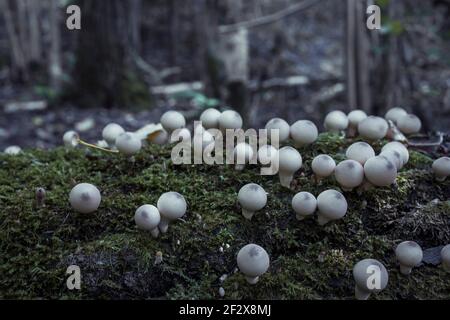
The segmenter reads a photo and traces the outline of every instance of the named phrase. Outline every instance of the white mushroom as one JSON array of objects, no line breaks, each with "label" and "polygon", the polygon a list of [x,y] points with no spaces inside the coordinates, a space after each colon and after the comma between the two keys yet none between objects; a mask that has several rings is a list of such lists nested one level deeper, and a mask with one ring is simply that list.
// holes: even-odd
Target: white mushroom
[{"label": "white mushroom", "polygon": [[69,200],[71,205],[77,212],[85,214],[93,212],[97,210],[100,204],[101,200],[101,196],[100,192],[97,187],[91,184],[86,183],[82,183],[75,186],[71,191],[69,195]]},{"label": "white mushroom", "polygon": [[158,210],[155,206],[151,205],[143,205],[136,210],[134,218],[136,224],[140,229],[148,231],[152,234],[153,237],[158,237],[159,233],[158,225],[159,225],[161,218],[160,214]]},{"label": "white mushroom", "polygon": [[18,146],[10,146],[8,147],[4,150],[4,152],[5,154],[10,155],[17,155],[21,153],[22,149]]},{"label": "white mushroom", "polygon": [[398,107],[394,107],[394,108],[389,109],[385,115],[385,119],[387,120],[391,120],[392,121],[397,125],[400,118],[406,115],[407,115],[407,111],[402,108]]},{"label": "white mushroom", "polygon": [[441,251],[440,253],[442,262],[443,269],[450,272],[450,244],[449,244],[445,246],[444,246]]},{"label": "white mushroom", "polygon": [[237,144],[234,150],[235,169],[240,171],[244,169],[246,163],[247,165],[253,157],[254,156],[254,152],[252,148],[249,144],[243,142]]},{"label": "white mushroom", "polygon": [[335,169],[335,176],[336,180],[341,186],[344,191],[350,191],[354,188],[362,184],[364,177],[364,169],[362,165],[358,162],[354,160],[345,160],[338,164]]},{"label": "white mushroom", "polygon": [[170,143],[185,142],[190,140],[191,138],[191,134],[190,130],[186,128],[181,128],[183,129],[176,129],[176,130],[172,132],[170,139]]},{"label": "white mushroom", "polygon": [[273,171],[269,173],[272,175],[278,173],[278,150],[274,147],[271,145],[264,145],[259,148],[257,155],[259,163],[264,166],[269,165],[273,167]]},{"label": "white mushroom", "polygon": [[360,122],[367,118],[367,114],[364,111],[360,110],[353,110],[348,114],[349,126],[349,136],[352,137],[356,134],[357,129]]},{"label": "white mushroom", "polygon": [[180,129],[185,127],[186,123],[185,117],[180,113],[176,111],[166,111],[161,117],[160,121],[165,131],[166,131],[170,134],[177,129]]},{"label": "white mushroom", "polygon": [[267,122],[265,128],[268,132],[268,137],[272,136],[271,135],[270,131],[273,130],[278,130],[279,136],[279,141],[280,143],[285,141],[289,139],[290,129],[290,127],[288,123],[284,120],[280,118],[274,118]]},{"label": "white mushroom", "polygon": [[416,116],[412,114],[407,114],[407,115],[400,117],[398,121],[397,125],[401,132],[407,135],[412,134],[418,133],[420,130],[422,126],[421,120]]},{"label": "white mushroom", "polygon": [[395,165],[386,157],[381,156],[377,156],[367,160],[364,166],[364,170],[365,176],[370,183],[376,186],[388,186],[394,183],[396,179],[397,175],[397,169]]},{"label": "white mushroom", "polygon": [[256,212],[260,210],[266,205],[267,201],[267,194],[264,189],[260,186],[253,183],[251,183],[244,186],[239,190],[238,197],[238,201],[242,209],[242,214],[246,219],[250,220]]},{"label": "white mushroom", "polygon": [[219,126],[223,133],[227,129],[241,129],[243,125],[243,121],[241,116],[235,111],[231,110],[227,110],[222,113],[219,118]]},{"label": "white mushroom", "polygon": [[318,130],[315,124],[308,120],[299,120],[293,124],[290,128],[290,135],[293,140],[296,147],[300,147],[314,143],[318,137]]},{"label": "white mushroom", "polygon": [[296,214],[296,219],[300,221],[304,219],[309,216],[313,215],[317,208],[317,199],[311,193],[307,192],[299,192],[293,197],[292,202],[292,207],[293,209]]},{"label": "white mushroom", "polygon": [[400,270],[402,274],[407,275],[411,273],[413,267],[418,266],[421,262],[423,257],[423,253],[421,248],[416,242],[410,241],[404,241],[397,246],[395,251],[397,259],[400,265]]},{"label": "white mushroom", "polygon": [[318,217],[318,221],[319,225],[324,225],[330,221],[336,220],[340,219],[344,217],[347,211],[348,205],[346,200],[344,196],[339,192],[335,190],[330,189],[323,192],[317,197]]},{"label": "white mushroom", "polygon": [[265,273],[268,269],[270,264],[270,260],[268,254],[265,249],[258,245],[254,244],[249,244],[240,249],[237,256],[237,264],[240,271],[244,274],[246,279],[249,284],[256,284],[258,281],[260,276]]},{"label": "white mushroom", "polygon": [[118,136],[115,142],[115,145],[118,150],[122,153],[127,156],[131,156],[137,153],[141,150],[142,146],[142,142],[141,140],[137,138],[135,134],[130,132],[125,132]]},{"label": "white mushroom", "polygon": [[353,271],[353,275],[355,282],[355,295],[356,299],[361,300],[367,300],[371,293],[377,293],[385,289],[388,283],[389,276],[387,271],[385,267],[382,263],[377,260],[373,259],[365,259],[360,261],[354,266]]},{"label": "white mushroom", "polygon": [[324,126],[328,131],[335,132],[340,132],[346,130],[349,124],[349,121],[347,116],[344,112],[340,111],[333,111],[329,113],[328,113],[324,121]]},{"label": "white mushroom", "polygon": [[368,143],[364,142],[356,142],[349,146],[346,151],[346,157],[351,160],[354,160],[358,162],[362,165],[364,165],[367,160],[373,157],[375,157],[375,152],[371,146]]},{"label": "white mushroom", "polygon": [[218,110],[214,108],[209,108],[202,112],[200,116],[200,121],[201,121],[204,128],[208,129],[215,128],[219,128],[219,117],[221,116],[221,112]]},{"label": "white mushroom", "polygon": [[436,180],[440,182],[444,181],[450,174],[450,158],[448,157],[442,157],[435,160],[432,165],[432,169],[436,177]]},{"label": "white mushroom", "polygon": [[169,134],[163,129],[153,134],[151,134],[151,135],[148,139],[150,142],[158,145],[162,145],[166,144],[169,140]]},{"label": "white mushroom", "polygon": [[279,161],[279,172],[280,182],[283,187],[289,188],[294,176],[295,172],[301,168],[302,164],[302,158],[299,152],[295,149],[291,147],[287,146],[280,149],[278,153]]},{"label": "white mushroom", "polygon": [[104,127],[104,128],[102,132],[102,136],[104,140],[108,143],[109,146],[113,146],[115,144],[117,137],[124,133],[125,131],[121,126],[115,123],[111,123]]},{"label": "white mushroom", "polygon": [[403,166],[403,158],[401,153],[397,150],[393,148],[380,152],[380,156],[385,157],[388,159],[396,166],[398,172]]},{"label": "white mushroom", "polygon": [[359,123],[358,128],[359,135],[364,138],[371,140],[379,140],[385,137],[388,131],[389,126],[386,120],[380,117],[370,116],[365,119]]},{"label": "white mushroom", "polygon": [[63,141],[65,146],[68,147],[75,147],[79,144],[79,140],[80,138],[77,132],[73,131],[67,131],[63,136]]},{"label": "white mushroom", "polygon": [[311,167],[315,175],[317,181],[323,178],[330,176],[334,172],[336,165],[336,164],[333,158],[328,155],[322,154],[315,157],[312,162]]},{"label": "white mushroom", "polygon": [[409,152],[407,148],[401,143],[397,141],[392,141],[394,142],[390,142],[383,146],[381,152],[383,152],[387,150],[391,150],[392,149],[397,151],[401,154],[403,162],[403,166],[406,165],[409,160]]},{"label": "white mushroom", "polygon": [[166,233],[170,222],[180,218],[186,213],[187,205],[184,197],[180,194],[176,192],[168,192],[161,195],[157,203],[157,207],[160,213],[161,217],[159,228],[162,233]]}]

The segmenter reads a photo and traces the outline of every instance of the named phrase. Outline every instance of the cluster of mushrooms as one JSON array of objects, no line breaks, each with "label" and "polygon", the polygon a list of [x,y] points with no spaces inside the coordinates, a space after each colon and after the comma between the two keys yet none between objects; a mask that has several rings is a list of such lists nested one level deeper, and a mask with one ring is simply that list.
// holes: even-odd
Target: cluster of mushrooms
[{"label": "cluster of mushrooms", "polygon": [[[385,138],[393,138],[397,129],[407,136],[421,131],[420,119],[401,108],[393,108],[388,111],[384,117],[368,116],[361,110],[354,110],[347,115],[340,111],[330,112],[326,117],[324,123],[326,130],[343,134],[352,137],[358,135],[366,141],[357,142],[348,147],[345,160],[337,164],[331,156],[324,154],[316,156],[310,164],[317,183],[333,175],[345,193],[357,188],[360,193],[368,188],[389,186],[395,183],[398,171],[409,161],[409,151],[403,143],[396,141],[390,142],[383,147],[380,154],[376,155],[370,143]],[[265,145],[254,151],[247,143],[238,144],[235,149],[235,154],[241,154],[247,162],[255,153],[262,164],[277,160],[280,184],[289,189],[295,173],[301,169],[303,160],[301,155],[296,148],[308,146],[316,141],[319,133],[315,124],[307,120],[296,121],[291,127],[284,119],[276,118],[269,121],[265,128],[269,130],[278,130],[280,143],[287,143],[290,138],[295,146],[285,146],[278,149],[271,145]],[[191,132],[186,127],[186,120],[180,112],[168,111],[160,118],[161,128],[145,127],[135,132],[127,132],[120,126],[114,123],[106,126],[102,132],[103,140],[98,142],[95,147],[113,152],[118,152],[130,157],[140,151],[143,144],[149,142],[159,144],[172,143],[191,138]],[[291,204],[296,217],[300,221],[312,216],[317,211],[318,224],[323,225],[331,221],[342,219],[346,214],[348,206],[345,196],[339,191],[331,189],[322,191],[317,197],[306,191],[301,191],[294,196]],[[162,233],[167,232],[169,223],[181,218],[186,212],[187,206],[186,201],[182,195],[176,192],[167,192],[160,196],[156,207],[149,204],[143,205],[136,210],[134,220],[139,229],[145,230],[155,237]],[[364,259],[356,264],[353,269],[355,284],[355,298],[366,299],[371,295],[384,289],[388,282],[388,272],[382,263],[373,259]],[[249,244],[240,249],[237,255],[237,266],[250,284],[256,284],[261,276],[269,269],[270,259],[265,249],[256,244]],[[214,143],[214,137],[208,133],[208,129],[241,129],[243,124],[242,118],[236,111],[228,110],[224,112],[211,108],[204,111],[199,118],[203,126],[194,128],[195,132],[201,130],[204,146]],[[254,183],[245,184],[239,191],[238,199],[244,218],[249,220],[267,204],[267,193],[262,187]],[[72,207],[80,213],[92,213],[98,209],[101,199],[100,191],[93,184],[81,183],[73,188],[69,196]],[[404,241],[397,246],[395,252],[401,273],[406,275],[422,262],[423,254],[421,247],[415,241]],[[450,158],[442,157],[433,162],[432,168],[437,181],[442,181],[450,175]],[[62,137],[66,146],[74,147],[80,143],[89,146],[93,146],[82,141],[76,132],[70,130]],[[441,252],[442,263],[445,270],[450,271],[450,244],[444,247]],[[378,270],[381,277],[379,286],[370,286],[369,279],[372,274],[370,270]],[[241,165],[235,168],[242,171],[245,167]],[[224,296],[224,289],[220,288],[220,295]]]}]

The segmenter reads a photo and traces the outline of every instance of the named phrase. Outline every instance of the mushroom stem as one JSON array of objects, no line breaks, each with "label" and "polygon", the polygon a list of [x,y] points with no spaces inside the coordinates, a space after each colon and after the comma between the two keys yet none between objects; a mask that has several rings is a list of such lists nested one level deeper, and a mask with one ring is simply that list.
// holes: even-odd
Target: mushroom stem
[{"label": "mushroom stem", "polygon": [[252,211],[242,208],[242,214],[246,219],[251,220],[255,212],[253,211]]},{"label": "mushroom stem", "polygon": [[370,296],[370,292],[367,292],[363,290],[356,285],[355,288],[355,298],[358,300],[368,300],[369,296]]},{"label": "mushroom stem", "polygon": [[259,276],[253,277],[247,276],[245,277],[248,283],[252,285],[254,285],[258,282],[259,278]]},{"label": "mushroom stem", "polygon": [[349,125],[347,135],[348,138],[352,138],[356,136],[357,131],[357,127],[353,126],[354,125]]},{"label": "mushroom stem", "polygon": [[235,170],[241,171],[245,168],[245,164],[236,164],[235,166]]},{"label": "mushroom stem", "polygon": [[279,173],[280,183],[283,187],[290,188],[290,185],[293,179],[293,174],[289,172],[284,172],[280,171]]},{"label": "mushroom stem", "polygon": [[96,149],[107,152],[114,153],[119,153],[119,151],[117,150],[112,150],[100,147],[86,142],[80,139],[77,139],[77,142],[80,144],[90,148]]},{"label": "mushroom stem", "polygon": [[169,223],[169,222],[171,222],[163,217],[161,217],[161,220],[159,226],[158,224],[159,229],[163,234],[167,232],[168,231]]},{"label": "mushroom stem", "polygon": [[318,224],[322,226],[329,222],[330,220],[325,217],[324,216],[319,214],[318,217]]},{"label": "mushroom stem", "polygon": [[297,214],[296,215],[296,219],[299,221],[301,221],[305,219],[305,217],[301,215]]},{"label": "mushroom stem", "polygon": [[353,189],[354,188],[350,188],[341,186],[342,190],[346,192],[351,192]]},{"label": "mushroom stem", "polygon": [[160,232],[158,228],[156,228],[150,231],[150,232],[154,238],[157,238],[159,236]]},{"label": "mushroom stem", "polygon": [[411,267],[404,265],[400,264],[400,272],[404,275],[409,275],[411,273],[412,269]]},{"label": "mushroom stem", "polygon": [[440,182],[444,182],[446,178],[446,176],[436,176],[436,181]]},{"label": "mushroom stem", "polygon": [[450,272],[450,265],[446,264],[447,263],[442,263],[443,269],[448,272]]}]

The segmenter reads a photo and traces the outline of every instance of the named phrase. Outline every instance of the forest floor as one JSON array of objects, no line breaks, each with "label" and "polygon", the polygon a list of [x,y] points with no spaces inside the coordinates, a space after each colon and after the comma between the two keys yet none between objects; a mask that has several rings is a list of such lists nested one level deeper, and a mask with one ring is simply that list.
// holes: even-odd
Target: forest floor
[{"label": "forest floor", "polygon": [[[364,258],[379,259],[389,271],[389,282],[386,289],[372,298],[380,299],[450,299],[450,279],[439,264],[439,249],[450,242],[450,181],[436,183],[430,169],[432,159],[421,153],[411,150],[409,163],[400,171],[396,185],[388,188],[377,188],[360,194],[356,191],[344,193],[350,208],[342,220],[319,226],[315,217],[298,222],[291,208],[291,199],[298,191],[308,191],[316,195],[329,188],[341,190],[334,179],[327,179],[317,184],[311,178],[310,160],[317,154],[328,153],[337,161],[343,160],[345,148],[354,141],[334,135],[322,134],[312,147],[300,149],[304,162],[302,170],[296,174],[291,190],[280,187],[278,177],[260,176],[258,166],[249,166],[242,172],[236,172],[232,166],[173,165],[170,159],[171,146],[146,146],[131,162],[123,157],[85,149],[28,150],[17,156],[0,155],[0,275],[0,298],[140,299],[145,298],[180,299],[219,299],[219,287],[225,288],[225,299],[353,299],[354,289],[352,270],[355,263]],[[168,191],[177,191],[185,196],[189,209],[182,219],[170,225],[168,233],[156,239],[147,233],[137,230],[133,219],[136,208],[143,204],[155,204],[160,195]],[[255,286],[247,284],[242,274],[236,271],[236,256],[239,249],[249,243],[259,244],[269,252],[271,267]],[[71,187],[82,182],[94,183],[102,192],[102,202],[96,214],[84,215],[74,213],[67,200]],[[243,219],[236,201],[238,189],[249,182],[259,183],[268,193],[268,205],[250,221]],[[395,246],[403,240],[417,241],[424,250],[424,262],[408,276],[400,274],[394,252]],[[82,276],[81,290],[69,291],[66,286],[66,268],[71,265],[79,265]],[[38,186],[47,190],[45,207],[35,206],[35,190]],[[154,265],[156,252],[162,252],[164,262]],[[382,142],[373,145],[377,152],[381,149]]]}]

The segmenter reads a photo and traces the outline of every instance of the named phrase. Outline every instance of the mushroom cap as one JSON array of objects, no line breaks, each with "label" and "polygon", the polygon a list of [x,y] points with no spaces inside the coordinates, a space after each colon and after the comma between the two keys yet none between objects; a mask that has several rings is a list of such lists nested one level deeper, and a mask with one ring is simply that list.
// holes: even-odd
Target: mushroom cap
[{"label": "mushroom cap", "polygon": [[367,114],[364,111],[360,110],[354,110],[350,112],[347,117],[351,126],[356,127],[357,127],[360,122],[367,118]]},{"label": "mushroom cap", "polygon": [[10,155],[17,155],[23,150],[18,146],[11,146],[7,147],[4,151],[5,154]]},{"label": "mushroom cap", "polygon": [[398,171],[399,170],[403,167],[403,158],[401,153],[397,150],[393,148],[380,152],[380,156],[388,158],[392,163],[394,163]]},{"label": "mushroom cap", "polygon": [[78,144],[79,136],[77,132],[73,131],[67,131],[63,136],[63,141],[65,146],[68,147],[76,147]]},{"label": "mushroom cap", "polygon": [[161,218],[160,214],[158,210],[155,206],[151,205],[143,205],[136,210],[134,218],[135,220],[136,225],[141,229],[150,231],[154,229],[159,225]]},{"label": "mushroom cap", "polygon": [[292,207],[296,214],[303,216],[307,216],[311,215],[316,211],[317,207],[317,200],[314,195],[308,192],[299,192],[293,197],[292,202]]},{"label": "mushroom cap", "polygon": [[118,136],[119,136],[126,131],[119,125],[115,123],[110,123],[103,128],[102,135],[103,139],[109,144],[107,145],[113,145],[115,142]]},{"label": "mushroom cap", "polygon": [[[384,289],[385,289],[388,283],[389,276],[387,271],[385,267],[382,263],[377,260],[373,259],[365,259],[360,261],[354,266],[353,271],[353,275],[356,285],[362,290],[366,292],[374,293],[379,292]],[[375,273],[369,268],[372,266],[377,267],[380,271],[380,288],[368,288],[368,282],[369,278]]]},{"label": "mushroom cap", "polygon": [[399,107],[395,107],[390,109],[389,109],[385,115],[385,119],[393,121],[396,125],[397,124],[400,118],[406,115],[407,115],[407,111],[404,109]]},{"label": "mushroom cap", "polygon": [[185,127],[186,123],[185,117],[180,113],[176,111],[167,111],[162,115],[160,120],[161,124],[165,130],[169,133],[170,133],[177,129],[181,129],[181,128]]},{"label": "mushroom cap", "polygon": [[346,156],[348,159],[357,161],[362,165],[364,165],[367,160],[373,157],[375,157],[375,152],[371,146],[368,143],[364,142],[356,142],[349,146],[346,151]]},{"label": "mushroom cap", "polygon": [[435,174],[440,177],[446,177],[450,175],[450,158],[448,157],[442,157],[435,160],[432,165],[432,169]]},{"label": "mushroom cap", "polygon": [[214,128],[219,128],[219,117],[221,116],[221,112],[218,110],[214,108],[209,108],[202,112],[200,116],[200,122],[201,120],[203,126],[207,129]]},{"label": "mushroom cap", "polygon": [[381,152],[391,149],[397,150],[401,155],[403,160],[403,165],[407,165],[406,164],[409,160],[409,152],[407,148],[401,143],[397,141],[392,141],[394,142],[390,142],[383,146]]},{"label": "mushroom cap", "polygon": [[161,195],[157,202],[157,207],[159,211],[161,216],[168,220],[175,220],[182,217],[186,213],[187,205],[185,199],[182,195],[177,192],[168,192]]},{"label": "mushroom cap", "polygon": [[321,177],[325,177],[329,176],[334,172],[336,165],[336,164],[333,158],[328,155],[322,154],[315,157],[312,162],[311,167],[313,171],[317,176]]},{"label": "mushroom cap", "polygon": [[318,130],[316,126],[312,121],[306,120],[299,120],[293,124],[290,128],[290,135],[291,137],[297,145],[308,145],[313,143],[317,140],[318,136]]},{"label": "mushroom cap", "polygon": [[333,111],[329,113],[328,113],[324,121],[324,126],[328,131],[332,131],[337,132],[347,129],[349,122],[347,115],[344,112],[340,111]]},{"label": "mushroom cap", "polygon": [[422,260],[423,256],[423,252],[420,246],[416,242],[412,241],[404,241],[397,246],[395,252],[398,260],[400,264],[410,267],[414,267],[420,264]]},{"label": "mushroom cap", "polygon": [[353,188],[359,186],[363,182],[364,176],[364,169],[362,165],[358,161],[352,160],[345,160],[338,164],[335,169],[334,173],[336,179],[339,184],[345,188]]},{"label": "mushroom cap", "polygon": [[251,277],[256,277],[260,276],[265,273],[268,269],[270,264],[270,260],[268,254],[265,249],[258,245],[254,244],[249,244],[240,249],[237,256],[237,264],[240,271],[245,275]]},{"label": "mushroom cap", "polygon": [[271,145],[264,145],[259,148],[257,155],[258,157],[258,161],[262,164],[266,165],[272,163],[278,159],[278,150],[274,147]]},{"label": "mushroom cap", "polygon": [[101,196],[100,192],[97,187],[91,184],[87,183],[80,183],[74,187],[71,191],[69,195],[69,200],[71,205],[77,212],[85,214],[93,212],[97,210],[100,204],[101,200]]},{"label": "mushroom cap", "polygon": [[302,165],[302,158],[299,152],[295,149],[289,146],[287,146],[282,148],[278,151],[279,163],[279,170],[281,171],[294,173],[300,169]]},{"label": "mushroom cap", "polygon": [[414,134],[419,132],[422,126],[421,121],[418,117],[412,114],[408,114],[399,118],[397,125],[400,130],[401,131],[405,134]]},{"label": "mushroom cap", "polygon": [[376,156],[366,161],[364,165],[364,170],[365,176],[369,182],[376,186],[388,186],[395,182],[397,175],[397,169],[395,165],[386,157],[380,156]]},{"label": "mushroom cap", "polygon": [[245,209],[251,211],[257,211],[263,209],[267,202],[267,194],[263,188],[257,184],[253,183],[245,184],[239,191],[238,196],[238,201],[241,206]]},{"label": "mushroom cap", "polygon": [[154,135],[152,135],[151,142],[158,145],[162,145],[166,144],[169,140],[169,135],[167,131],[163,129]]},{"label": "mushroom cap", "polygon": [[243,124],[243,120],[239,113],[235,111],[231,110],[227,110],[222,113],[219,118],[219,126],[221,130],[232,129],[238,129],[242,128]]},{"label": "mushroom cap", "polygon": [[237,164],[243,164],[247,163],[253,158],[254,154],[253,148],[248,144],[244,142],[240,143],[238,143],[234,149],[234,160],[235,158]]},{"label": "mushroom cap", "polygon": [[268,132],[268,137],[271,137],[271,133],[270,130],[278,130],[279,134],[279,142],[283,142],[287,140],[289,137],[290,131],[290,127],[288,123],[284,120],[280,118],[274,118],[267,122],[265,128]]},{"label": "mushroom cap", "polygon": [[137,138],[135,134],[130,132],[125,132],[118,136],[115,142],[116,148],[122,153],[128,156],[134,155],[135,154],[141,150],[142,146],[142,142],[141,140]]},{"label": "mushroom cap", "polygon": [[348,205],[346,200],[344,196],[339,192],[335,190],[330,189],[323,192],[317,197],[317,204],[320,214],[327,218],[327,220],[336,220],[344,217],[347,211]]},{"label": "mushroom cap", "polygon": [[440,253],[442,261],[447,265],[450,267],[450,244],[444,246],[441,251]]},{"label": "mushroom cap", "polygon": [[380,117],[370,116],[365,119],[359,123],[358,127],[358,131],[361,136],[368,139],[373,140],[378,140],[384,138],[388,132],[389,126],[386,120]]},{"label": "mushroom cap", "polygon": [[185,142],[191,139],[191,134],[190,130],[186,128],[181,128],[183,129],[176,129],[176,130],[172,132],[170,139],[170,143]]}]

